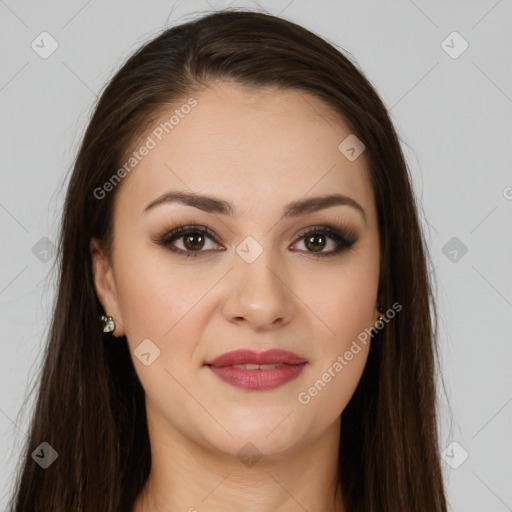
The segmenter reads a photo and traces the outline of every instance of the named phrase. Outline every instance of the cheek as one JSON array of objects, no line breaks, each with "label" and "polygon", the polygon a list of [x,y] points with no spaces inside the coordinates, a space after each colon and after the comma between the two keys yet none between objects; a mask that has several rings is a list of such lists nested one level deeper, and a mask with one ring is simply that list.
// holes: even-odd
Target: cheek
[{"label": "cheek", "polygon": [[370,347],[370,328],[376,319],[375,311],[378,282],[378,255],[368,252],[358,258],[355,254],[345,266],[341,265],[335,271],[331,268],[316,274],[313,286],[305,296],[309,297],[308,305],[318,318],[315,322],[318,332],[315,348],[316,360],[310,371],[309,377],[297,398],[301,406],[322,412],[325,416],[321,421],[333,421],[343,410],[350,400],[359,382],[366,363]]},{"label": "cheek", "polygon": [[[360,381],[367,359],[369,351],[369,344],[358,343],[357,345],[350,345],[352,349],[345,352],[340,351],[335,357],[313,373],[313,377],[297,395],[298,407],[302,408],[303,414],[313,418],[313,423],[317,426],[329,424],[336,420],[346,407],[353,395]],[[349,352],[350,360],[346,357]]]},{"label": "cheek", "polygon": [[310,378],[305,384],[308,388],[303,389],[316,404],[315,407],[320,407],[329,414],[333,414],[333,418],[343,410],[350,399],[359,381],[365,366],[370,346],[369,328],[372,324],[372,318],[374,303],[373,297],[358,293],[357,287],[353,289],[345,283],[345,287],[338,294],[331,297],[331,302],[322,309],[322,319],[334,334],[326,330],[323,326],[319,326],[320,331],[328,334],[319,337],[315,347],[316,360],[310,370]]},{"label": "cheek", "polygon": [[215,282],[214,276],[196,266],[190,269],[173,263],[172,256],[167,257],[158,250],[148,250],[146,246],[119,256],[116,265],[116,280],[118,292],[118,300],[125,328],[130,341],[134,344],[137,339],[154,338],[156,343],[173,337],[186,325],[190,326],[189,316]]},{"label": "cheek", "polygon": [[307,286],[308,280],[304,280],[300,286],[302,290],[297,294],[302,297],[307,297],[306,303],[319,321],[315,322],[319,335],[324,340],[318,347],[327,355],[331,355],[335,352],[345,351],[347,346],[366,328],[370,327],[376,321],[376,300],[378,284],[378,266],[372,262],[358,261],[355,256],[351,263],[336,269],[325,269],[321,272],[316,272],[314,280],[309,281],[312,285]]},{"label": "cheek", "polygon": [[[186,408],[189,414],[197,414],[194,408],[194,403],[183,389],[193,389],[195,374],[192,367],[196,365],[194,358],[194,351],[204,329],[206,316],[201,314],[203,305],[202,299],[219,278],[206,272],[180,267],[161,255],[154,256],[154,251],[149,251],[145,248],[120,255],[115,263],[119,305],[135,369],[148,398],[160,410],[172,411],[178,408],[184,413]],[[137,354],[142,352],[138,347],[149,347],[143,351],[150,353],[150,364],[146,366]],[[143,340],[150,339],[154,346],[150,344],[142,345]],[[197,360],[198,367],[203,363]]]},{"label": "cheek", "polygon": [[308,377],[296,398],[301,407],[305,407],[304,413],[313,416],[320,415],[315,422],[323,424],[332,422],[340,415],[350,400],[359,382],[365,367],[371,343],[370,328],[375,320],[375,303],[378,277],[369,266],[358,270],[354,267],[349,271],[340,271],[337,275],[337,279],[333,280],[332,273],[324,282],[316,280],[315,293],[310,295],[312,308],[321,321],[315,321],[319,334],[314,343],[316,360],[310,369]]}]

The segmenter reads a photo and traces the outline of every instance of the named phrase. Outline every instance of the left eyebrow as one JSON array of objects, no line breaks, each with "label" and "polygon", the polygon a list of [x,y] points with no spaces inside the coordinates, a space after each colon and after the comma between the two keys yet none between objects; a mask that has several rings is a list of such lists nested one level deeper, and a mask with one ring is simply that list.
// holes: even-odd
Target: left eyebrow
[{"label": "left eyebrow", "polygon": [[[171,203],[176,202],[188,206],[194,207],[206,212],[232,216],[236,215],[235,209],[229,202],[215,197],[188,192],[177,191],[173,191],[164,194],[149,203],[144,209],[144,213],[157,206],[166,203]],[[357,210],[362,216],[366,224],[366,213],[363,207],[355,200],[348,196],[340,194],[333,194],[329,195],[313,197],[294,201],[285,206],[282,216],[283,219],[297,217],[331,207],[336,206],[349,206]]]}]

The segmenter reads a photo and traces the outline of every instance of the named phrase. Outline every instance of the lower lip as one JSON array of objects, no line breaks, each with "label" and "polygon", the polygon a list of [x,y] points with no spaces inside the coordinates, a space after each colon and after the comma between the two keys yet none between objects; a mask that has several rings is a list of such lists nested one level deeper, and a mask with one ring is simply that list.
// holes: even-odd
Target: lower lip
[{"label": "lower lip", "polygon": [[220,367],[208,366],[212,372],[225,382],[238,388],[253,391],[268,390],[276,388],[298,377],[307,363],[293,365],[288,365],[268,370],[246,370],[229,366]]}]

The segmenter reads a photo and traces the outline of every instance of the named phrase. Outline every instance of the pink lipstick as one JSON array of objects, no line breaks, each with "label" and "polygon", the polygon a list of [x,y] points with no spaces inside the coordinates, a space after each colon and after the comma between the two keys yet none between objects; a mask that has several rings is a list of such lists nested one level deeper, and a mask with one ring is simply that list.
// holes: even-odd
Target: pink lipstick
[{"label": "pink lipstick", "polygon": [[210,361],[204,363],[216,375],[225,382],[242,389],[254,391],[274,389],[297,377],[308,363],[307,360],[291,352],[276,349],[260,352],[244,349],[226,353]]}]

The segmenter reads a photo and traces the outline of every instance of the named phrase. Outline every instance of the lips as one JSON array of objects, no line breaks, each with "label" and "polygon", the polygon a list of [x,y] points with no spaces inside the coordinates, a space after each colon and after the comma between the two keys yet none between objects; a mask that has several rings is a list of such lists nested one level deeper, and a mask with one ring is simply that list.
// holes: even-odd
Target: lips
[{"label": "lips", "polygon": [[226,353],[204,364],[221,380],[237,388],[253,391],[258,391],[274,389],[297,377],[308,363],[307,360],[291,352],[275,349],[260,353],[244,349]]},{"label": "lips", "polygon": [[276,364],[297,365],[308,362],[307,360],[291,352],[278,349],[274,349],[263,352],[257,352],[245,349],[238,350],[226,353],[210,361],[205,362],[205,365],[220,367],[226,366],[243,365],[263,365]]}]

